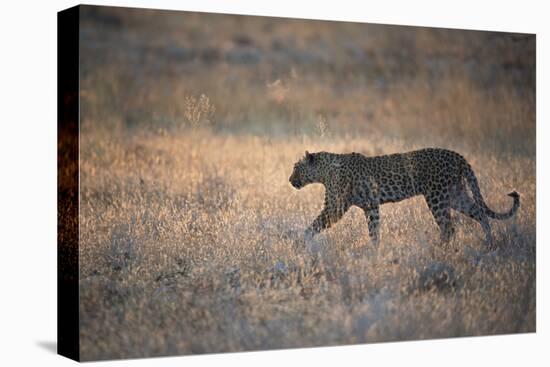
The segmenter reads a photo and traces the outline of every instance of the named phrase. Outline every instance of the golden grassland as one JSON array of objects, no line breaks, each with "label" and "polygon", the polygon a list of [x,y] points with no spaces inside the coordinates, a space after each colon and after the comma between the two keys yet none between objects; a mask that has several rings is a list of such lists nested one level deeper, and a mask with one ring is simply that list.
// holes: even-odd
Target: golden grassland
[{"label": "golden grassland", "polygon": [[[473,32],[189,14],[110,10],[84,12],[82,27],[80,182],[80,351],[83,360],[299,347],[525,332],[535,331],[535,128],[533,40],[528,37]],[[504,212],[512,203],[506,194],[515,188],[521,195],[521,207],[513,220],[491,222],[498,250],[488,253],[479,224],[456,213],[457,237],[445,247],[439,246],[439,231],[421,196],[381,207],[381,243],[377,249],[370,243],[363,211],[353,207],[337,225],[304,244],[301,234],[322,208],[324,187],[313,184],[297,192],[287,181],[295,161],[308,151],[352,152],[374,155],[406,151],[430,145],[457,150],[472,164],[489,207]]]},{"label": "golden grassland", "polygon": [[[456,239],[446,248],[438,247],[438,228],[421,198],[382,206],[381,245],[377,250],[369,242],[365,218],[360,210],[352,209],[338,225],[316,238],[312,248],[298,246],[298,236],[322,208],[323,188],[315,185],[296,192],[286,180],[303,146],[336,151],[370,151],[364,147],[382,145],[390,152],[404,149],[395,143],[352,138],[322,143],[262,138],[253,136],[227,137],[204,133],[110,141],[106,136],[95,142],[82,142],[95,148],[82,152],[80,287],[82,352],[87,357],[118,357],[229,351],[492,334],[533,331],[535,326],[535,210],[534,163],[527,158],[468,157],[477,170],[486,199],[493,208],[504,209],[511,204],[505,193],[515,186],[522,194],[522,208],[513,220],[492,225],[500,250],[487,255],[479,225],[467,219],[461,220]],[[110,153],[102,159],[93,155],[101,151]]]}]

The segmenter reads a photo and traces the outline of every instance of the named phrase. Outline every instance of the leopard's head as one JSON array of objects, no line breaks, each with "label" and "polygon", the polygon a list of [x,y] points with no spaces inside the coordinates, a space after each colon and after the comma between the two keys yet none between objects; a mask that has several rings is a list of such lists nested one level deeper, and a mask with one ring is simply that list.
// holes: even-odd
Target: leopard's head
[{"label": "leopard's head", "polygon": [[320,182],[319,174],[318,159],[318,154],[313,154],[306,151],[304,156],[299,162],[295,163],[293,171],[289,179],[291,185],[297,189],[300,189],[307,185],[312,183],[316,183]]}]

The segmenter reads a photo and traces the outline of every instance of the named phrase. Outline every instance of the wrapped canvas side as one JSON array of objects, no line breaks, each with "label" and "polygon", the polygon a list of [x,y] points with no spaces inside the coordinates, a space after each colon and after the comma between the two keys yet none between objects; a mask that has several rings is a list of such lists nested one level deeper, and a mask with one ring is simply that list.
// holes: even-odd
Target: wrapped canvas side
[{"label": "wrapped canvas side", "polygon": [[79,6],[58,13],[58,93],[57,97],[58,111],[58,286],[58,342],[57,346],[59,354],[79,361],[79,293],[78,289],[79,251],[79,228],[78,224],[79,202],[79,97],[78,89],[79,85]]}]

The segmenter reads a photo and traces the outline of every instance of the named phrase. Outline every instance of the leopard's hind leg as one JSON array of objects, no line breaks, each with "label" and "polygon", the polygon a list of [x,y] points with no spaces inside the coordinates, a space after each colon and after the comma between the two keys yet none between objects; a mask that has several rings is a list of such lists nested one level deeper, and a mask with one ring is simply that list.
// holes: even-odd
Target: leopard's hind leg
[{"label": "leopard's hind leg", "polygon": [[435,194],[431,194],[425,195],[425,199],[428,206],[434,218],[440,229],[440,233],[441,243],[444,244],[448,243],[454,235],[455,231],[451,215],[451,204],[448,195],[446,196],[442,194]]},{"label": "leopard's hind leg", "polygon": [[451,208],[465,215],[466,216],[475,220],[480,224],[484,232],[486,242],[489,246],[493,247],[493,238],[491,233],[491,229],[488,217],[481,207],[475,202],[473,198],[469,196],[465,186],[461,182],[453,191],[451,195]]}]

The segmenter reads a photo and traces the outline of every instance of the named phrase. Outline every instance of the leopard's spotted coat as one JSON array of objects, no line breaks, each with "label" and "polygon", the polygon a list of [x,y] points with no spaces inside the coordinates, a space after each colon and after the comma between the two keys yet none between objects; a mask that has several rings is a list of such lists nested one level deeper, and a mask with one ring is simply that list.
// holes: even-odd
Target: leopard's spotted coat
[{"label": "leopard's spotted coat", "polygon": [[508,194],[513,198],[513,207],[507,213],[496,213],[487,206],[482,197],[476,177],[469,163],[459,154],[450,150],[429,148],[405,153],[368,157],[358,153],[338,154],[325,152],[313,153],[306,152],[305,157],[295,164],[294,169],[289,181],[295,188],[299,189],[310,183],[322,183],[326,188],[324,209],[306,231],[306,235],[311,236],[336,223],[353,204],[363,209],[367,218],[370,237],[377,245],[379,241],[379,205],[391,202],[397,202],[418,195],[423,195],[440,229],[442,242],[448,242],[455,232],[451,217],[451,208],[479,222],[483,228],[488,244],[494,243],[488,218],[503,220],[512,217],[520,206],[519,194],[514,191]]}]

